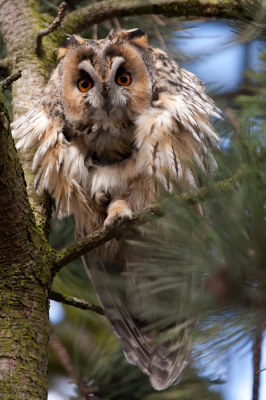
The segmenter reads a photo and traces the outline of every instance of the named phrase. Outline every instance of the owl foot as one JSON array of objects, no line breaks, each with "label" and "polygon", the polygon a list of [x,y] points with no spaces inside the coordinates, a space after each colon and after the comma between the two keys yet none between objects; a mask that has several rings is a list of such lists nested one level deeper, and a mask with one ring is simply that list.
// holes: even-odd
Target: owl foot
[{"label": "owl foot", "polygon": [[111,196],[109,192],[98,191],[100,192],[96,192],[94,198],[96,206],[100,211],[106,212],[107,208],[111,201]]},{"label": "owl foot", "polygon": [[104,226],[107,230],[112,231],[118,229],[127,221],[132,219],[132,215],[133,213],[130,207],[126,201],[122,200],[117,200],[114,202],[110,204],[108,211],[108,216],[104,222]]}]

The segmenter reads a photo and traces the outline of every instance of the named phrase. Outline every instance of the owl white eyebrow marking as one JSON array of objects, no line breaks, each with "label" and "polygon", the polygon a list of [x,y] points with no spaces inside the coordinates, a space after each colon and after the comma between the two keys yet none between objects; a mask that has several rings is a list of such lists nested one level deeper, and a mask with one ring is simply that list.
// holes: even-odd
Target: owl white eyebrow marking
[{"label": "owl white eyebrow marking", "polygon": [[89,74],[93,80],[94,82],[99,80],[99,76],[95,70],[94,68],[89,61],[85,60],[84,60],[78,65],[78,69],[81,70],[83,70]]},{"label": "owl white eyebrow marking", "polygon": [[125,64],[125,59],[122,57],[115,57],[111,66],[111,69],[109,77],[108,76],[108,81],[111,82],[115,79],[115,77],[117,70],[121,67],[124,62]]},{"label": "owl white eyebrow marking", "polygon": [[111,67],[111,71],[117,70],[124,62],[125,64],[125,59],[122,57],[115,57],[115,58],[112,63]]}]

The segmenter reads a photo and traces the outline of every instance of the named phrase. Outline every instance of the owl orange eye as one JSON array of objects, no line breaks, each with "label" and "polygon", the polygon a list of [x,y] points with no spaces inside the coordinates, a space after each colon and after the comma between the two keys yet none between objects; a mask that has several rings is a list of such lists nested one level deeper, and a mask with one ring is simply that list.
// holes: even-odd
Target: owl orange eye
[{"label": "owl orange eye", "polygon": [[119,74],[116,79],[116,82],[120,85],[126,86],[130,84],[131,82],[131,75],[128,73],[124,72],[120,74]]},{"label": "owl orange eye", "polygon": [[86,78],[83,78],[78,80],[78,87],[80,91],[84,92],[89,90],[92,86],[92,81],[91,83],[90,79]]}]

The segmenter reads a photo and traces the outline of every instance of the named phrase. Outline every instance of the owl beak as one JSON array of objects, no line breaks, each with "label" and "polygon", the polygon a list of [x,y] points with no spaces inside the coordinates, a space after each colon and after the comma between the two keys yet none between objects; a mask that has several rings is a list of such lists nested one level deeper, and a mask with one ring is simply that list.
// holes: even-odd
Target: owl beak
[{"label": "owl beak", "polygon": [[108,118],[110,114],[110,112],[112,108],[111,103],[110,105],[109,101],[106,101],[103,106],[103,109],[106,111]]}]

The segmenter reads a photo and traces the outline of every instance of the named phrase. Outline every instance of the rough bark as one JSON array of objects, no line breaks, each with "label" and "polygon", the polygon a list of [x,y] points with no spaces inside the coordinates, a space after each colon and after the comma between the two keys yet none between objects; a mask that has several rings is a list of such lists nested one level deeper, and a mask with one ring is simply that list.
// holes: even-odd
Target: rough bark
[{"label": "rough bark", "polygon": [[[49,330],[49,292],[52,281],[50,270],[51,263],[50,256],[51,252],[46,240],[48,230],[49,212],[49,203],[45,195],[38,198],[33,192],[33,178],[30,167],[31,161],[31,153],[22,159],[25,175],[22,170],[9,128],[7,112],[3,105],[3,99],[1,95],[0,172],[0,265],[1,271],[0,294],[0,393],[5,400],[12,399],[47,399],[47,373]],[[0,28],[7,48],[9,69],[11,73],[21,69],[23,73],[21,79],[13,83],[13,109],[15,118],[25,113],[40,97],[47,79],[43,69],[44,64],[33,52],[35,36],[41,20],[30,5],[31,2],[12,0],[0,2]],[[27,194],[25,177],[30,200]]]},{"label": "rough bark", "polygon": [[45,399],[47,394],[46,382],[48,353],[47,355],[49,332],[48,309],[47,293],[49,289],[51,280],[50,271],[45,264],[43,258],[47,245],[37,228],[27,195],[24,177],[10,132],[7,112],[4,106],[3,96],[0,91],[0,246],[0,267],[1,271],[0,292],[0,392],[4,399]]}]

